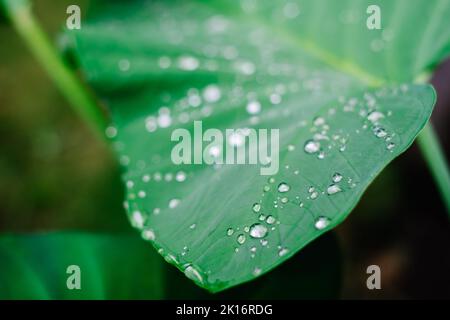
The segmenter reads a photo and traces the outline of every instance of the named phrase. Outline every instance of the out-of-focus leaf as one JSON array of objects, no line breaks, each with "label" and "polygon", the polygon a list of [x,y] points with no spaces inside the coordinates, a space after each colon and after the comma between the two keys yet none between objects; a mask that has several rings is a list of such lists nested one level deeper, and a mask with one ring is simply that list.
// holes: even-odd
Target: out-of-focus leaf
[{"label": "out-of-focus leaf", "polygon": [[[161,274],[162,260],[158,255],[148,248],[148,244],[142,241],[136,236],[127,236],[97,235],[70,233],[52,233],[48,234],[24,235],[4,235],[0,237],[0,299],[157,299],[162,297],[163,291]],[[79,266],[81,273],[80,281],[81,289],[68,290],[67,280],[73,273],[67,273],[67,268],[72,265]]]}]

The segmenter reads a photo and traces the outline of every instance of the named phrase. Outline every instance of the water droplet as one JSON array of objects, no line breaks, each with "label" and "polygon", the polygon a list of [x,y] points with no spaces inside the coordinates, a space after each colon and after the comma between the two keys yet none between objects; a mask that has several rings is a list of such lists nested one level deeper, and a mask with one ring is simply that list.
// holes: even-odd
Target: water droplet
[{"label": "water droplet", "polygon": [[313,154],[319,151],[320,149],[320,143],[316,141],[312,140],[309,140],[305,143],[304,147],[304,151],[309,154]]},{"label": "water droplet", "polygon": [[270,102],[275,105],[280,103],[282,99],[280,95],[276,93],[270,95]]},{"label": "water droplet", "polygon": [[234,229],[232,228],[228,228],[226,233],[227,233],[228,236],[230,236],[234,234]]},{"label": "water droplet", "polygon": [[261,106],[260,102],[256,101],[251,101],[247,104],[246,109],[249,114],[258,114],[261,110]]},{"label": "water droplet", "polygon": [[295,150],[295,146],[293,145],[288,145],[288,151],[294,151]]},{"label": "water droplet", "polygon": [[284,197],[279,200],[284,204],[285,204],[290,200],[286,197]]},{"label": "water droplet", "polygon": [[244,230],[244,232],[248,233],[250,229],[248,226],[245,226],[243,230]]},{"label": "water droplet", "polygon": [[154,241],[156,237],[154,231],[151,229],[146,229],[148,230],[144,230],[141,235],[144,240]]},{"label": "water droplet", "polygon": [[243,244],[246,240],[246,238],[244,234],[240,234],[239,236],[238,234],[237,241],[239,244]]},{"label": "water droplet", "polygon": [[266,219],[266,223],[271,224],[275,223],[276,221],[276,220],[273,216],[269,215]]},{"label": "water droplet", "polygon": [[342,191],[342,189],[338,186],[340,185],[335,184],[330,185],[327,189],[327,193],[330,195],[332,195]]},{"label": "water droplet", "polygon": [[186,276],[187,277],[197,283],[203,284],[203,278],[199,271],[195,269],[192,265],[189,265],[185,268],[184,273]]},{"label": "water droplet", "polygon": [[330,223],[330,219],[329,219],[325,217],[320,217],[316,220],[315,224],[315,228],[319,230],[321,230],[327,227]]},{"label": "water droplet", "polygon": [[169,208],[173,209],[177,207],[179,205],[180,201],[179,199],[171,199],[169,202]]},{"label": "water droplet", "polygon": [[266,192],[270,191],[270,186],[267,185],[263,187],[263,191]]},{"label": "water droplet", "polygon": [[153,213],[153,214],[158,215],[160,212],[160,208],[154,208]]},{"label": "water droplet", "polygon": [[262,214],[259,216],[259,221],[264,221],[266,218],[266,216]]},{"label": "water droplet", "polygon": [[125,72],[129,70],[130,69],[130,65],[131,65],[129,60],[127,59],[121,59],[120,61],[119,59],[118,66],[120,71]]},{"label": "water droplet", "polygon": [[268,240],[266,239],[261,239],[260,242],[262,246],[267,246],[268,242]]},{"label": "water droplet", "polygon": [[280,193],[284,193],[289,191],[290,190],[290,186],[287,184],[283,182],[278,185],[278,190]]},{"label": "water droplet", "polygon": [[314,126],[320,126],[325,124],[325,119],[322,117],[319,117],[315,118],[313,122]]},{"label": "water droplet", "polygon": [[379,126],[375,126],[373,129],[373,132],[375,136],[379,138],[383,138],[387,136],[387,133],[385,129]]},{"label": "water droplet", "polygon": [[287,254],[289,251],[287,248],[281,248],[280,250],[279,248],[278,255],[281,257]]},{"label": "water droplet", "polygon": [[176,178],[175,176],[176,181],[181,182],[185,181],[186,179],[186,173],[182,171],[180,171],[176,173]]},{"label": "water droplet", "polygon": [[336,183],[340,182],[342,179],[343,178],[341,174],[336,172],[337,173],[334,173],[332,177],[332,181]]},{"label": "water droplet", "polygon": [[115,137],[116,137],[117,133],[117,129],[113,126],[108,126],[105,131],[105,133],[106,137],[111,139]]},{"label": "water droplet", "polygon": [[395,145],[395,143],[391,142],[389,143],[388,143],[386,147],[388,151],[389,150],[390,151],[394,149]]},{"label": "water droplet", "polygon": [[176,264],[177,262],[177,260],[175,256],[171,254],[167,254],[164,258],[166,261],[167,262],[172,264]]},{"label": "water droplet", "polygon": [[197,69],[199,65],[199,61],[194,57],[190,56],[181,56],[178,61],[178,65],[180,69],[188,71],[192,71]]},{"label": "water droplet", "polygon": [[256,267],[253,271],[253,275],[256,276],[260,275],[262,271],[260,268]]},{"label": "water droplet", "polygon": [[136,227],[141,228],[143,227],[144,221],[144,217],[140,211],[134,211],[132,214],[133,225]]},{"label": "water droplet", "polygon": [[145,121],[145,125],[146,129],[148,132],[152,132],[156,131],[157,127],[157,121],[155,117],[147,117]]},{"label": "water droplet", "polygon": [[138,192],[138,197],[141,198],[145,198],[146,196],[146,192],[142,190]]},{"label": "water droplet", "polygon": [[368,115],[367,119],[373,123],[374,123],[383,118],[384,118],[384,114],[378,111],[373,111]]},{"label": "water droplet", "polygon": [[146,174],[144,176],[143,174],[142,181],[146,183],[150,181],[151,178],[150,175]]},{"label": "water droplet", "polygon": [[252,62],[246,61],[237,61],[235,64],[235,68],[239,71],[245,75],[252,75],[256,70],[255,66]]},{"label": "water droplet", "polygon": [[166,56],[163,56],[158,59],[158,64],[161,69],[165,69],[169,68],[171,64],[171,60],[170,58]]},{"label": "water droplet", "polygon": [[254,253],[258,250],[257,249],[255,246],[252,246],[250,249],[251,252]]},{"label": "water droplet", "polygon": [[218,86],[214,85],[210,85],[206,87],[203,92],[203,96],[205,100],[206,101],[211,103],[216,102],[221,98],[221,92]]},{"label": "water droplet", "polygon": [[171,114],[165,113],[158,115],[157,121],[158,125],[162,128],[166,128],[170,126],[172,122],[172,119],[170,115]]},{"label": "water droplet", "polygon": [[324,151],[320,151],[317,157],[317,158],[321,160],[325,158],[325,152]]},{"label": "water droplet", "polygon": [[250,236],[253,238],[262,238],[266,236],[268,230],[267,229],[265,226],[259,223],[254,223],[250,228]]},{"label": "water droplet", "polygon": [[253,203],[252,210],[256,213],[260,212],[261,208],[261,205],[259,203],[255,203],[254,205]]}]

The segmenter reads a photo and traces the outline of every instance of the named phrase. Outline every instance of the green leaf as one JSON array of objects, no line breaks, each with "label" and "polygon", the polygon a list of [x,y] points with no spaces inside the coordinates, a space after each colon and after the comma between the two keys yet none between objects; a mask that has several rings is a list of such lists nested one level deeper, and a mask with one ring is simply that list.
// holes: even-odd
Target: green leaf
[{"label": "green leaf", "polygon": [[[159,275],[162,267],[161,259],[149,249],[147,244],[135,236],[123,236],[95,235],[71,233],[51,233],[32,235],[5,235],[0,238],[0,299],[157,299],[162,297],[163,291],[162,280]],[[81,273],[80,279],[81,289],[68,290],[67,279],[72,273],[66,273],[67,268],[72,265],[79,266]]]},{"label": "green leaf", "polygon": [[315,241],[310,245],[274,270],[252,281],[215,294],[205,291],[194,284],[175,268],[169,267],[164,269],[165,279],[165,298],[172,299],[226,300],[281,299],[336,299],[340,297],[342,282],[342,265],[341,253],[335,233],[328,233]]},{"label": "green leaf", "polygon": [[[251,280],[280,264],[313,240],[342,222],[356,204],[369,184],[388,163],[408,148],[429,118],[436,99],[432,86],[411,84],[413,80],[427,71],[450,53],[449,26],[450,3],[443,1],[378,1],[382,15],[382,30],[369,30],[366,25],[368,1],[241,1],[238,5],[226,0],[211,1],[171,1],[99,2],[94,14],[80,32],[69,32],[80,64],[86,77],[111,111],[113,123],[107,131],[124,167],[123,179],[127,186],[126,205],[133,225],[144,231],[158,251],[199,285],[214,292]],[[260,165],[173,165],[171,152],[176,143],[171,141],[171,133],[178,128],[187,128],[192,134],[195,120],[202,121],[203,129],[216,128],[220,130],[246,128],[280,130],[280,160],[278,173],[270,177],[260,175]],[[247,230],[256,223],[261,223],[268,231],[263,240],[252,238]],[[260,214],[276,218],[273,224],[260,221]],[[285,183],[290,191],[279,193],[278,186]],[[256,202],[262,207],[256,213],[251,209]]]}]

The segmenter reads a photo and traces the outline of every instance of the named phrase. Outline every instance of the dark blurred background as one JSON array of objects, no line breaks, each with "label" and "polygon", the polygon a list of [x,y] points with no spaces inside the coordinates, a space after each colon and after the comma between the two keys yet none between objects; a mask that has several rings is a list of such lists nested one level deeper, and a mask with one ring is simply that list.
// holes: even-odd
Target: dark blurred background
[{"label": "dark blurred background", "polygon": [[[0,233],[30,232],[65,229],[87,231],[131,231],[122,206],[123,192],[119,176],[119,168],[107,147],[93,137],[90,132],[74,113],[11,27],[0,16]],[[362,200],[346,221],[336,230],[344,260],[342,298],[374,299],[383,298],[450,298],[450,228],[449,217],[418,147],[415,143],[407,152],[388,166],[369,188]],[[433,121],[449,160],[449,131],[448,127],[450,102],[450,60],[440,65],[433,78],[433,83],[438,92],[438,102],[433,115]],[[65,10],[71,1],[36,0],[35,12],[47,32],[55,39],[66,18]],[[382,272],[382,290],[367,290],[366,285],[366,267],[372,264],[380,265]],[[89,5],[87,0],[76,2],[85,8]]]}]

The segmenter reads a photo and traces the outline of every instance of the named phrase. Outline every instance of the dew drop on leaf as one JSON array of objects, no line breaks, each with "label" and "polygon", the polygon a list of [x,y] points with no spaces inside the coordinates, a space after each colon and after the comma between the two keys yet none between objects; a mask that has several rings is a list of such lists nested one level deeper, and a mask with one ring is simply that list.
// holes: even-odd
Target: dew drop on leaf
[{"label": "dew drop on leaf", "polygon": [[184,273],[186,276],[188,278],[194,281],[194,282],[202,284],[203,282],[203,278],[199,271],[194,268],[193,266],[189,265],[185,268]]},{"label": "dew drop on leaf", "polygon": [[373,132],[375,136],[379,138],[383,138],[387,136],[387,133],[385,129],[379,126],[375,126],[373,129]]},{"label": "dew drop on leaf", "polygon": [[133,225],[139,228],[142,228],[144,223],[144,217],[140,211],[134,211],[132,215]]},{"label": "dew drop on leaf", "polygon": [[319,217],[315,222],[314,226],[315,226],[316,229],[321,230],[327,227],[330,223],[330,219],[329,219],[325,217]]},{"label": "dew drop on leaf", "polygon": [[320,143],[316,141],[312,140],[308,140],[305,144],[304,147],[304,151],[309,154],[313,154],[318,152],[320,149]]},{"label": "dew drop on leaf", "polygon": [[335,184],[330,185],[327,189],[327,193],[328,195],[332,195],[342,191],[342,189],[338,186],[340,185]]},{"label": "dew drop on leaf", "polygon": [[247,104],[246,109],[249,114],[258,114],[261,110],[261,106],[260,102],[256,101],[251,101]]},{"label": "dew drop on leaf", "polygon": [[239,244],[243,244],[246,240],[246,238],[244,234],[240,234],[239,236],[238,234],[237,241]]},{"label": "dew drop on leaf", "polygon": [[276,221],[276,220],[273,216],[269,215],[266,219],[266,223],[271,224],[275,223]]},{"label": "dew drop on leaf", "polygon": [[177,207],[179,205],[180,201],[179,199],[174,199],[176,198],[172,199],[169,202],[169,208],[173,209]]},{"label": "dew drop on leaf", "polygon": [[280,250],[279,248],[278,255],[281,257],[287,254],[289,251],[287,248],[281,248]]},{"label": "dew drop on leaf", "polygon": [[206,101],[211,103],[216,102],[221,98],[221,92],[218,86],[214,85],[210,85],[206,87],[203,92],[203,97],[205,100]]},{"label": "dew drop on leaf", "polygon": [[156,237],[154,231],[151,229],[146,229],[148,230],[144,230],[141,235],[144,240],[148,240],[151,241],[155,240]]},{"label": "dew drop on leaf", "polygon": [[254,267],[253,274],[255,276],[259,276],[257,275],[261,274],[262,270],[260,268],[256,267],[255,269]]},{"label": "dew drop on leaf", "polygon": [[186,180],[186,176],[185,172],[182,171],[178,171],[180,172],[177,172],[175,177],[176,181],[181,182],[182,182]]},{"label": "dew drop on leaf", "polygon": [[340,182],[342,179],[343,178],[341,174],[336,172],[336,173],[333,174],[332,179],[333,182],[336,183]]},{"label": "dew drop on leaf", "polygon": [[384,118],[384,114],[378,111],[373,111],[368,115],[367,119],[373,123],[374,123],[383,118]]},{"label": "dew drop on leaf", "polygon": [[391,143],[388,143],[386,147],[388,151],[389,150],[390,151],[394,149],[395,145],[393,142],[389,142]]},{"label": "dew drop on leaf", "polygon": [[253,212],[257,213],[260,212],[261,208],[261,205],[259,203],[255,203],[252,207]]},{"label": "dew drop on leaf", "polygon": [[283,182],[278,185],[278,190],[280,193],[284,193],[289,191],[290,190],[290,186],[284,182]]},{"label": "dew drop on leaf", "polygon": [[267,227],[259,223],[254,223],[250,228],[250,236],[253,238],[262,238],[266,236],[268,229],[267,231]]}]

